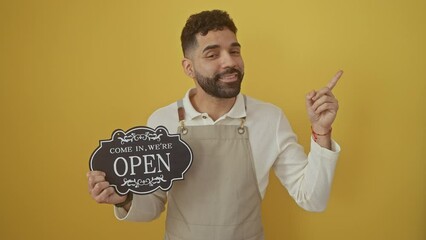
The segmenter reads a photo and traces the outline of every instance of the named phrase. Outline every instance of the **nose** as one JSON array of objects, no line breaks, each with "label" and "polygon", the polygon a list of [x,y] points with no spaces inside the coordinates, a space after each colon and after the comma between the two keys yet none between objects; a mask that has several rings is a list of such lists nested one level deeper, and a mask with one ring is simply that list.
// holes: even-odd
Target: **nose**
[{"label": "nose", "polygon": [[228,52],[226,52],[222,54],[221,65],[222,63],[222,68],[233,68],[237,66],[237,62],[235,58]]}]

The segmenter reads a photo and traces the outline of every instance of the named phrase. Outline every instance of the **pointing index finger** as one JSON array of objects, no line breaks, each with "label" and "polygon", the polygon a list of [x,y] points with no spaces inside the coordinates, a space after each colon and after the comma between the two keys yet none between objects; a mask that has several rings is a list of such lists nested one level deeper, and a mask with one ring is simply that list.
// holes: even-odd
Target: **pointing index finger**
[{"label": "pointing index finger", "polygon": [[339,70],[329,83],[328,82],[327,87],[331,90],[335,87],[337,83],[341,76],[342,76],[343,72],[342,70]]}]

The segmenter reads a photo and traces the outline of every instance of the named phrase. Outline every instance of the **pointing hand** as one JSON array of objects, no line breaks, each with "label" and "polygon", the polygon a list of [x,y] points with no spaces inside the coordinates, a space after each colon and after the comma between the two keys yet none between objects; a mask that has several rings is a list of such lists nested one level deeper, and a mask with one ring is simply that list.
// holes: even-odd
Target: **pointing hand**
[{"label": "pointing hand", "polygon": [[332,90],[336,85],[343,73],[343,71],[341,70],[336,73],[336,74],[327,85],[327,86],[317,91],[313,90],[306,95],[306,105],[308,114],[313,130],[318,133],[325,133],[329,132],[334,121],[339,107],[338,102],[334,95],[333,96]]}]

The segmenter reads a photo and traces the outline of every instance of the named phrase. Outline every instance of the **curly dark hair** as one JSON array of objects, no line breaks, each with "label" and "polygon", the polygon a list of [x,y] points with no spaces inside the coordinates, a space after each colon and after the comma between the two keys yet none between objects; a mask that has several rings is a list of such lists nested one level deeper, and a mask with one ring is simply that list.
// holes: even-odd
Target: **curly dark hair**
[{"label": "curly dark hair", "polygon": [[204,36],[208,34],[209,31],[214,30],[222,30],[226,27],[236,35],[237,29],[233,21],[227,12],[220,10],[213,10],[209,11],[203,11],[199,13],[191,15],[188,19],[182,31],[181,36],[181,43],[184,56],[188,55],[186,51],[192,47],[197,45],[196,36],[199,33]]}]

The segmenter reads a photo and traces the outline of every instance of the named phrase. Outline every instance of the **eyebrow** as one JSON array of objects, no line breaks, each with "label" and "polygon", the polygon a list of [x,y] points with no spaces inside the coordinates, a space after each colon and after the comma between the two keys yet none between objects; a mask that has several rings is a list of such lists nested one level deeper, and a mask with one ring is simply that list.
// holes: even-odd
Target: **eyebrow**
[{"label": "eyebrow", "polygon": [[241,47],[241,45],[237,42],[235,42],[231,44],[231,47]]},{"label": "eyebrow", "polygon": [[[220,47],[220,46],[216,44],[217,45],[208,45],[208,46],[204,48],[202,52],[204,53],[204,52],[209,50],[211,49],[215,49]],[[231,45],[231,47],[241,47],[241,45],[237,42],[233,42]]]}]

